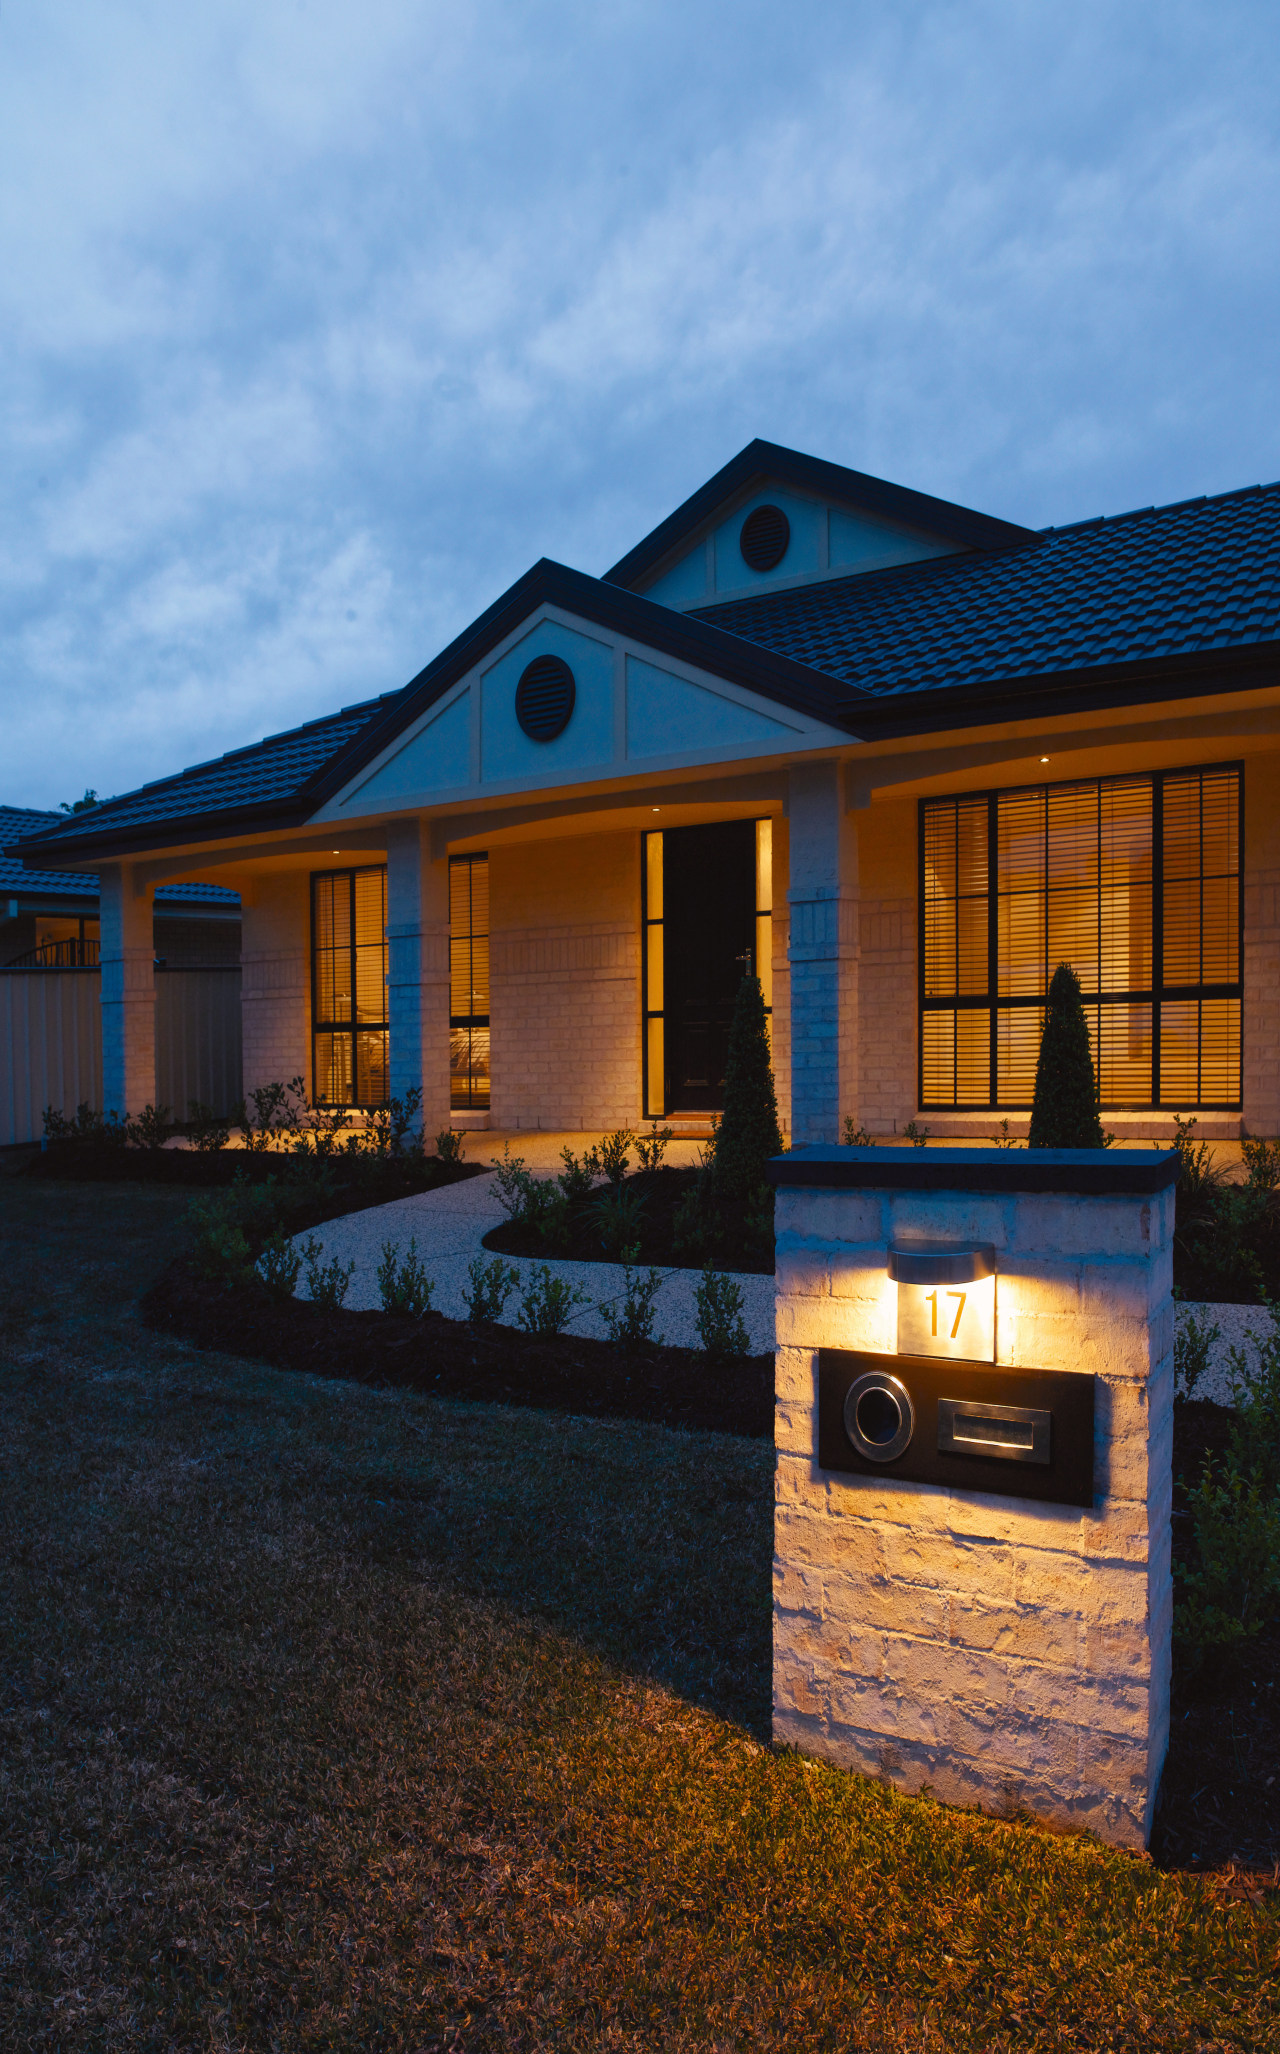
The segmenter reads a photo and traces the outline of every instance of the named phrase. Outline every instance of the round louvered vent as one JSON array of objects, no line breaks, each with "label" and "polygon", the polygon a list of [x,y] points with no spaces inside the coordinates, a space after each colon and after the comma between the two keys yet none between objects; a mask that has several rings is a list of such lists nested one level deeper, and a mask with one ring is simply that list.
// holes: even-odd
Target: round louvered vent
[{"label": "round louvered vent", "polygon": [[534,659],[522,673],[516,690],[515,709],[520,728],[533,740],[544,743],[553,740],[565,729],[574,710],[576,694],[573,672],[563,660],[553,655],[546,655]]},{"label": "round louvered vent", "polygon": [[740,553],[749,567],[758,572],[766,572],[779,565],[787,550],[790,538],[789,520],[781,508],[765,504],[753,510],[744,522],[740,537]]}]

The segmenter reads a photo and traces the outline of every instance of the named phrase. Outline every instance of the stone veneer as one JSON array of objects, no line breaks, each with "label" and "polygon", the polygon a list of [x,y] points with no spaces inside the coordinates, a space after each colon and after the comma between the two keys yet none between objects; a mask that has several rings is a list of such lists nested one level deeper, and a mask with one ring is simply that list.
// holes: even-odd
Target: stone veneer
[{"label": "stone veneer", "polygon": [[[1168,1735],[1171,1624],[1172,1238],[1176,1158],[1156,1152],[809,1149],[777,1161],[777,1367],[774,1660],[774,1737],[907,1790],[999,1811],[1020,1808],[1134,1848],[1146,1844]],[[896,1351],[886,1249],[900,1236],[990,1242],[997,1247],[997,1361],[1008,1366],[1092,1372],[1096,1378],[1095,1497],[1092,1511],[817,1468],[817,1347]]]}]

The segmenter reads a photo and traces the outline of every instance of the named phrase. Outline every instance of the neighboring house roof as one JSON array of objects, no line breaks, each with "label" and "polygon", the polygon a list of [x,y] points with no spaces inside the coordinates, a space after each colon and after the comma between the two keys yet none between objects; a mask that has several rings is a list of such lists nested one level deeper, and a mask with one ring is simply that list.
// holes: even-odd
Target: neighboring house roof
[{"label": "neighboring house roof", "polygon": [[[62,850],[91,854],[301,824],[544,602],[632,638],[861,738],[1170,698],[1178,688],[1200,692],[1276,682],[1280,643],[1280,489],[1279,483],[1034,533],[994,522],[1000,544],[919,562],[677,613],[618,584],[629,557],[602,581],[542,559],[400,691],[351,707],[101,804],[90,816],[46,816],[48,828],[27,831],[31,854]],[[760,442],[751,446],[671,520],[705,497],[719,505],[727,475],[791,457],[815,485],[834,468]]]},{"label": "neighboring house roof", "polygon": [[[0,805],[0,896],[62,896],[83,899],[97,894],[98,879],[93,873],[30,869],[7,851],[5,845],[63,824],[68,817],[62,814]],[[239,894],[215,885],[192,882],[159,886],[154,896],[157,910],[170,905],[176,911],[193,904],[223,908],[229,913],[239,912]]]},{"label": "neighboring house roof", "polygon": [[606,573],[606,580],[629,587],[640,580],[754,482],[765,478],[811,491],[869,513],[943,537],[965,547],[986,549],[1005,547],[1034,538],[1033,530],[756,438]]},{"label": "neighboring house roof", "polygon": [[1197,659],[1280,644],[1280,483],[1042,531],[1030,545],[989,554],[953,556],[696,609],[696,616],[877,696],[915,693]]}]

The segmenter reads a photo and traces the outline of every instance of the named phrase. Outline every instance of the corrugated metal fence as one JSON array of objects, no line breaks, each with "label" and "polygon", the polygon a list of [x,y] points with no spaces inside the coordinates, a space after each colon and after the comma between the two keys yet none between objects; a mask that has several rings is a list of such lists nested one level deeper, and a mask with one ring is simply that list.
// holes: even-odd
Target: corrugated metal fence
[{"label": "corrugated metal fence", "polygon": [[[0,969],[0,1146],[41,1138],[43,1109],[50,1104],[70,1115],[83,1100],[98,1110],[102,1108],[102,1043],[99,972],[91,970]],[[189,1100],[198,1099],[220,1114],[231,1110],[241,1095],[240,971],[235,968],[156,971],[157,1102],[184,1118]]]}]

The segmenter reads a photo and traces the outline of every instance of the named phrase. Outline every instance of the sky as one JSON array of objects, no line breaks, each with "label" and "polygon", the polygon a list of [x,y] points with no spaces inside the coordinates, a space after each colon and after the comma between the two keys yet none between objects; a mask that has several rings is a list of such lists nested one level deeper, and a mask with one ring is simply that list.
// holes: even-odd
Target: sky
[{"label": "sky", "polygon": [[755,435],[1034,527],[1222,491],[1280,475],[1280,17],[1272,0],[871,0],[649,0],[208,0],[196,9],[135,0],[0,0],[0,802],[39,807],[134,786],[403,683],[541,555],[599,574]]}]

